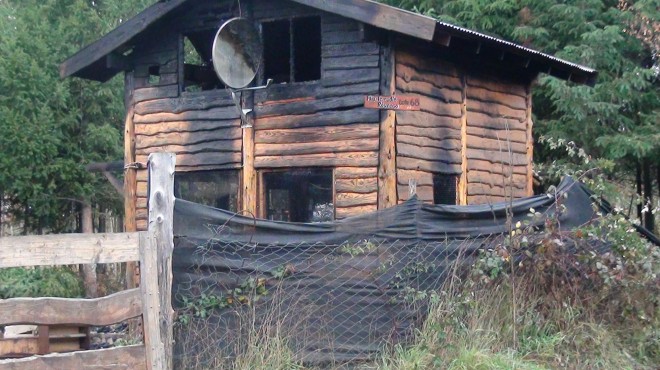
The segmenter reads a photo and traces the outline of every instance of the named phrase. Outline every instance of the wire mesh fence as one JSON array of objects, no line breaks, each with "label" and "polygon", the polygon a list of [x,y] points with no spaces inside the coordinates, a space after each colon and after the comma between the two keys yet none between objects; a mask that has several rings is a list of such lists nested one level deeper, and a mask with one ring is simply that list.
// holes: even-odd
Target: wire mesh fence
[{"label": "wire mesh fence", "polygon": [[[285,363],[331,368],[373,360],[384,350],[410,341],[424,322],[430,306],[441,298],[443,284],[449,276],[454,280],[462,279],[481,251],[493,251],[510,242],[511,230],[523,220],[530,227],[544,227],[545,217],[529,218],[529,212],[551,216],[566,229],[584,224],[594,217],[591,195],[585,188],[569,179],[559,186],[556,196],[540,196],[504,204],[464,207],[425,205],[416,200],[373,214],[336,222],[316,224],[295,224],[251,219],[223,211],[178,201],[175,210],[175,227],[176,241],[173,260],[174,276],[173,294],[178,316],[176,328],[175,363],[181,369],[264,368],[292,368]],[[569,207],[562,206],[562,199],[570,199]],[[240,366],[240,361],[247,361],[251,367]],[[503,255],[493,258],[501,262]]]},{"label": "wire mesh fence", "polygon": [[[341,363],[373,359],[384,348],[409,341],[423,322],[429,304],[436,300],[439,288],[449,274],[461,275],[460,265],[469,264],[478,248],[498,242],[498,236],[439,242],[392,240],[373,238],[350,239],[337,244],[309,243],[264,245],[224,240],[220,233],[217,238],[200,243],[194,239],[179,239],[175,255],[175,282],[174,293],[178,308],[177,353],[180,368],[227,368],[238,354],[245,354],[255,350],[285,352],[298,361],[313,365],[334,366]],[[283,346],[278,349],[260,346]]]}]

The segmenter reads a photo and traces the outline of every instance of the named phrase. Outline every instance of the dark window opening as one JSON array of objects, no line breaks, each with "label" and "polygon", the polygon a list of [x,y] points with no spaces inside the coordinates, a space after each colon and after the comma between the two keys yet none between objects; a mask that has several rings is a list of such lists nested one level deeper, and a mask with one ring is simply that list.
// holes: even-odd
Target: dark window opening
[{"label": "dark window opening", "polygon": [[306,17],[297,19],[266,22],[262,24],[262,30],[264,46],[264,79],[273,79],[275,83],[283,83],[313,81],[321,79],[321,22],[320,17]]},{"label": "dark window opening", "polygon": [[458,176],[454,175],[442,174],[433,174],[433,184],[434,204],[456,205],[457,201],[457,190]]},{"label": "dark window opening", "polygon": [[273,79],[275,83],[287,83],[291,82],[291,71],[290,58],[291,50],[290,23],[287,19],[286,21],[280,21],[268,22],[263,24],[264,62],[265,63],[264,72],[266,79]]},{"label": "dark window opening", "polygon": [[321,29],[320,18],[316,17],[311,17],[307,18],[301,18],[293,20],[294,60],[294,80],[299,82],[319,80],[321,76]]},{"label": "dark window opening", "polygon": [[266,219],[291,222],[319,222],[330,221],[334,219],[333,191],[333,172],[329,169],[301,169],[282,172],[269,172],[263,174],[263,183],[265,197],[264,202]]},{"label": "dark window opening", "polygon": [[152,85],[159,84],[160,82],[160,66],[158,65],[152,65],[154,66],[149,66],[148,70],[149,74],[149,78],[148,83]]},{"label": "dark window opening", "polygon": [[221,170],[219,171],[177,172],[175,176],[175,196],[178,198],[213,207],[228,210],[232,212],[239,212],[239,170]]},{"label": "dark window opening", "polygon": [[215,35],[215,30],[207,30],[198,32],[191,33],[184,36],[183,45],[184,66],[183,69],[183,91],[201,91],[226,88],[213,69],[212,56],[212,48]]}]

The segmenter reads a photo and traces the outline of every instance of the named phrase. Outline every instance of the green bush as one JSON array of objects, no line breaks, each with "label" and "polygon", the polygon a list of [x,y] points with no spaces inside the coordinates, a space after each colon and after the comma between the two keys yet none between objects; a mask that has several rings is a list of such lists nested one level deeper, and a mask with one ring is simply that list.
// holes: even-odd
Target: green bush
[{"label": "green bush", "polygon": [[84,293],[83,285],[81,280],[77,274],[69,268],[63,267],[51,268],[53,267],[39,267],[37,268],[16,268],[0,269],[0,299],[4,299],[22,297],[54,297],[71,298],[82,297]]}]

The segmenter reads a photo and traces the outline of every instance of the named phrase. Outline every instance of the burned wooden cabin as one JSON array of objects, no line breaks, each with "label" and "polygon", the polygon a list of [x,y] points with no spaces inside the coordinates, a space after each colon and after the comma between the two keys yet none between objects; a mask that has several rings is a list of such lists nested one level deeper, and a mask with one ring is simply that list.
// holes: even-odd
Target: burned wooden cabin
[{"label": "burned wooden cabin", "polygon": [[[61,75],[104,81],[124,72],[127,110],[125,126],[125,189],[128,230],[147,228],[147,171],[134,163],[145,163],[149,153],[162,151],[177,152],[176,191],[181,198],[269,219],[304,222],[339,219],[395,205],[409,198],[411,184],[419,198],[427,202],[462,205],[495,202],[532,195],[532,83],[540,72],[577,83],[594,84],[596,71],[499,39],[367,0],[169,0],[156,3],[61,64]],[[252,111],[252,128],[241,124],[240,114],[228,91],[211,67],[212,44],[218,27],[229,19],[239,16],[251,20],[260,32],[263,49],[262,66],[253,85],[263,85],[269,78],[275,82],[268,88],[244,94],[242,104]]]}]

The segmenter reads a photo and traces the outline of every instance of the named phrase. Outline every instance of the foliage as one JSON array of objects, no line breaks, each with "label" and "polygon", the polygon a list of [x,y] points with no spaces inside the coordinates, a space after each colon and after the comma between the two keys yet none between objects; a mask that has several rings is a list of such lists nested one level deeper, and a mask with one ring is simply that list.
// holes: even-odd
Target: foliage
[{"label": "foliage", "polygon": [[199,318],[204,319],[210,316],[215,311],[238,305],[251,305],[257,302],[269,293],[267,288],[268,280],[264,278],[254,278],[250,277],[243,282],[240,286],[229,291],[223,295],[207,294],[203,293],[196,297],[181,296],[182,307],[178,312],[178,321],[183,324],[187,324],[194,318]]},{"label": "foliage", "polygon": [[[618,368],[653,368],[660,360],[660,250],[639,236],[631,223],[621,216],[608,215],[589,225],[572,231],[562,230],[555,219],[550,218],[542,231],[532,227],[533,222],[522,222],[512,225],[510,236],[498,247],[484,253],[475,263],[466,280],[460,275],[449,280],[441,291],[414,343],[409,346],[397,345],[381,358],[379,369],[475,369]],[[530,220],[543,217],[531,209]]]},{"label": "foliage", "polygon": [[373,241],[367,240],[363,240],[355,243],[346,243],[342,244],[339,248],[339,253],[351,255],[349,256],[353,257],[367,255],[377,249],[377,245],[372,242]]},{"label": "foliage", "polygon": [[9,209],[13,216],[25,222],[26,232],[66,231],[71,223],[76,202],[96,202],[119,208],[114,191],[103,178],[96,178],[85,171],[84,165],[90,162],[121,159],[123,112],[123,81],[119,78],[103,85],[74,78],[59,79],[59,64],[80,49],[117,25],[123,18],[144,6],[148,0],[136,0],[127,5],[125,1],[47,0],[5,0],[0,2],[0,88],[4,93],[0,97],[0,193],[11,205]]},{"label": "foliage", "polygon": [[81,280],[75,272],[68,268],[64,267],[52,268],[48,267],[38,268],[12,268],[0,269],[0,299],[4,299],[24,297],[52,297],[73,298],[85,296]]}]

